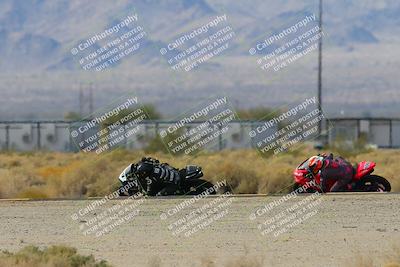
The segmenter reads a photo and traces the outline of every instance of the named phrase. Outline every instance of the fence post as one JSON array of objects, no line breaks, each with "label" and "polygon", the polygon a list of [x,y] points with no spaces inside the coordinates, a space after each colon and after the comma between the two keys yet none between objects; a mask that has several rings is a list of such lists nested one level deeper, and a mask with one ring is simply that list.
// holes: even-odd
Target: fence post
[{"label": "fence post", "polygon": [[393,125],[392,120],[389,120],[389,132],[390,130],[389,135],[389,147],[392,148],[393,148]]},{"label": "fence post", "polygon": [[157,137],[159,133],[159,123],[157,120],[155,123],[155,137]]},{"label": "fence post", "polygon": [[10,126],[8,123],[5,127],[6,135],[6,150],[8,151],[10,148]]},{"label": "fence post", "polygon": [[124,121],[122,125],[123,129],[124,139],[124,143],[123,145],[125,149],[128,149],[128,137],[126,135],[126,129],[127,127],[125,122]]},{"label": "fence post", "polygon": [[223,148],[223,141],[222,137],[221,128],[223,126],[219,125],[218,124],[219,134],[220,132],[219,137],[219,150],[220,152]]},{"label": "fence post", "polygon": [[68,124],[68,129],[69,145],[69,150],[72,152],[74,152],[74,148],[73,143],[74,142],[72,138],[71,133],[73,129],[71,127],[72,123],[70,121]]},{"label": "fence post", "polygon": [[[253,148],[255,147],[252,139],[248,133],[246,138],[250,137],[249,142],[250,140],[250,147]],[[254,131],[254,128],[253,121],[250,121],[250,129],[249,134],[253,129]]]},{"label": "fence post", "polygon": [[40,124],[42,123],[38,122],[37,123],[37,149],[40,150],[41,148],[41,137]]},{"label": "fence post", "polygon": [[326,117],[324,120],[325,124],[325,145],[329,145],[330,141],[329,134],[330,134],[329,129],[329,121]]}]

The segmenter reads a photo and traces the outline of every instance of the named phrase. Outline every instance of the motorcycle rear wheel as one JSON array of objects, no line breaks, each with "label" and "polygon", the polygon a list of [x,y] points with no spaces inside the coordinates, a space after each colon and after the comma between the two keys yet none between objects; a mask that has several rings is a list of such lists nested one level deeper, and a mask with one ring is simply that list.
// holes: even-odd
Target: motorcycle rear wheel
[{"label": "motorcycle rear wheel", "polygon": [[211,187],[212,189],[214,185],[211,183],[207,181],[200,179],[195,179],[191,180],[191,179],[186,181],[185,188],[184,187],[185,194],[192,195],[197,195],[202,193],[209,189],[209,193],[212,195],[216,194],[215,190],[210,189]]},{"label": "motorcycle rear wheel", "polygon": [[391,186],[389,182],[385,178],[378,175],[369,175],[364,177],[358,182],[353,190],[353,191],[372,192],[379,192],[377,191],[390,192],[391,190]]}]

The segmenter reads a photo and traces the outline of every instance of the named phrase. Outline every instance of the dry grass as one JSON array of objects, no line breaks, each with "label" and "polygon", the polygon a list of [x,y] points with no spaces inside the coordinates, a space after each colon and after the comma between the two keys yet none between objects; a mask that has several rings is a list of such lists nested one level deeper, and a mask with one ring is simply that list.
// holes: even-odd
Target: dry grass
[{"label": "dry grass", "polygon": [[[276,157],[263,158],[256,150],[239,150],[210,153],[203,152],[195,156],[180,156],[176,157],[160,152],[146,154],[141,151],[130,151],[118,150],[99,156],[94,154],[41,152],[31,153],[0,153],[0,198],[22,197],[33,198],[66,197],[95,196],[102,196],[117,188],[119,184],[117,177],[123,168],[130,163],[138,160],[144,155],[156,157],[177,167],[182,167],[188,164],[197,164],[203,167],[206,179],[211,181],[226,180],[232,188],[235,193],[258,193],[287,192],[292,184],[292,171],[301,161],[317,152],[307,147],[296,152],[284,153]],[[377,150],[371,152],[367,152],[348,158],[353,162],[363,160],[372,160],[377,162],[376,173],[388,178],[392,184],[393,191],[400,191],[400,180],[398,176],[400,172],[400,154],[398,150]]]},{"label": "dry grass", "polygon": [[84,256],[77,254],[77,249],[63,246],[53,246],[42,250],[34,246],[28,246],[15,253],[11,253],[6,251],[0,252],[0,266],[15,267],[112,267],[104,261],[96,261],[92,255],[88,256]]},{"label": "dry grass", "polygon": [[392,250],[390,252],[386,253],[382,253],[382,254],[378,259],[374,259],[371,257],[360,253],[352,260],[350,260],[351,263],[347,266],[354,267],[372,267],[376,266],[389,267],[400,267],[400,247],[396,246],[394,246]]},{"label": "dry grass", "polygon": [[393,251],[394,252],[390,253],[391,254],[386,257],[388,258],[385,262],[385,263],[384,267],[400,267],[400,247],[398,246],[394,246]]}]

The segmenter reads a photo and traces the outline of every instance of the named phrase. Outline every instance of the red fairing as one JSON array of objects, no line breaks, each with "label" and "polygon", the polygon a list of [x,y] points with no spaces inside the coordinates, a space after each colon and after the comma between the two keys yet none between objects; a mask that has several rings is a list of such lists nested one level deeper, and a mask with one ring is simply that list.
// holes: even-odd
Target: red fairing
[{"label": "red fairing", "polygon": [[[310,179],[305,177],[308,173],[307,169],[304,169],[304,162],[298,166],[294,171],[293,174],[295,182],[301,186],[303,186],[307,184],[307,183],[311,181]],[[316,184],[320,184],[320,175],[319,173],[314,176],[315,178]],[[311,187],[318,191],[320,191],[320,188],[318,187]]]},{"label": "red fairing", "polygon": [[306,183],[309,179],[305,178],[306,173],[307,175],[307,170],[301,169],[295,169],[293,175],[296,182],[297,183],[302,185]]},{"label": "red fairing", "polygon": [[356,180],[358,180],[366,175],[367,175],[373,172],[376,165],[376,163],[375,162],[363,161],[358,164],[354,178]]},{"label": "red fairing", "polygon": [[[295,181],[299,184],[301,184],[303,185],[310,181],[310,179],[306,178],[305,177],[308,172],[307,170],[301,169],[295,169],[293,174],[294,176]],[[318,184],[320,180],[320,175],[319,173],[315,175],[315,180],[316,180]]]}]

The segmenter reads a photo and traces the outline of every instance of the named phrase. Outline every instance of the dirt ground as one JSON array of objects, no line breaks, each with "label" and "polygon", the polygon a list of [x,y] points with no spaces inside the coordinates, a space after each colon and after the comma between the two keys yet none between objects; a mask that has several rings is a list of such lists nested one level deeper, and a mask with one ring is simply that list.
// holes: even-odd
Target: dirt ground
[{"label": "dirt ground", "polygon": [[[112,200],[98,206],[95,210],[91,210],[99,200],[16,201],[0,201],[0,248],[13,251],[29,244],[44,246],[63,244],[78,248],[80,253],[92,254],[98,259],[104,259],[116,266],[239,266],[232,262],[254,261],[249,266],[257,266],[256,262],[260,262],[260,266],[351,266],[355,259],[361,255],[374,259],[376,265],[380,264],[392,250],[393,245],[400,246],[400,194],[365,194],[353,195],[340,194],[319,196],[309,195],[289,199],[269,210],[271,203],[277,203],[282,200],[281,196],[213,198],[201,199],[180,198],[135,200],[130,202],[122,200]],[[99,237],[100,229],[105,229],[106,224],[90,233],[86,230],[106,222],[111,215],[116,220],[123,218],[123,222],[107,228],[109,232]],[[197,214],[190,212],[199,208]],[[194,222],[198,219],[202,226]],[[211,260],[216,265],[209,265]],[[202,217],[205,213],[209,217]]]}]

